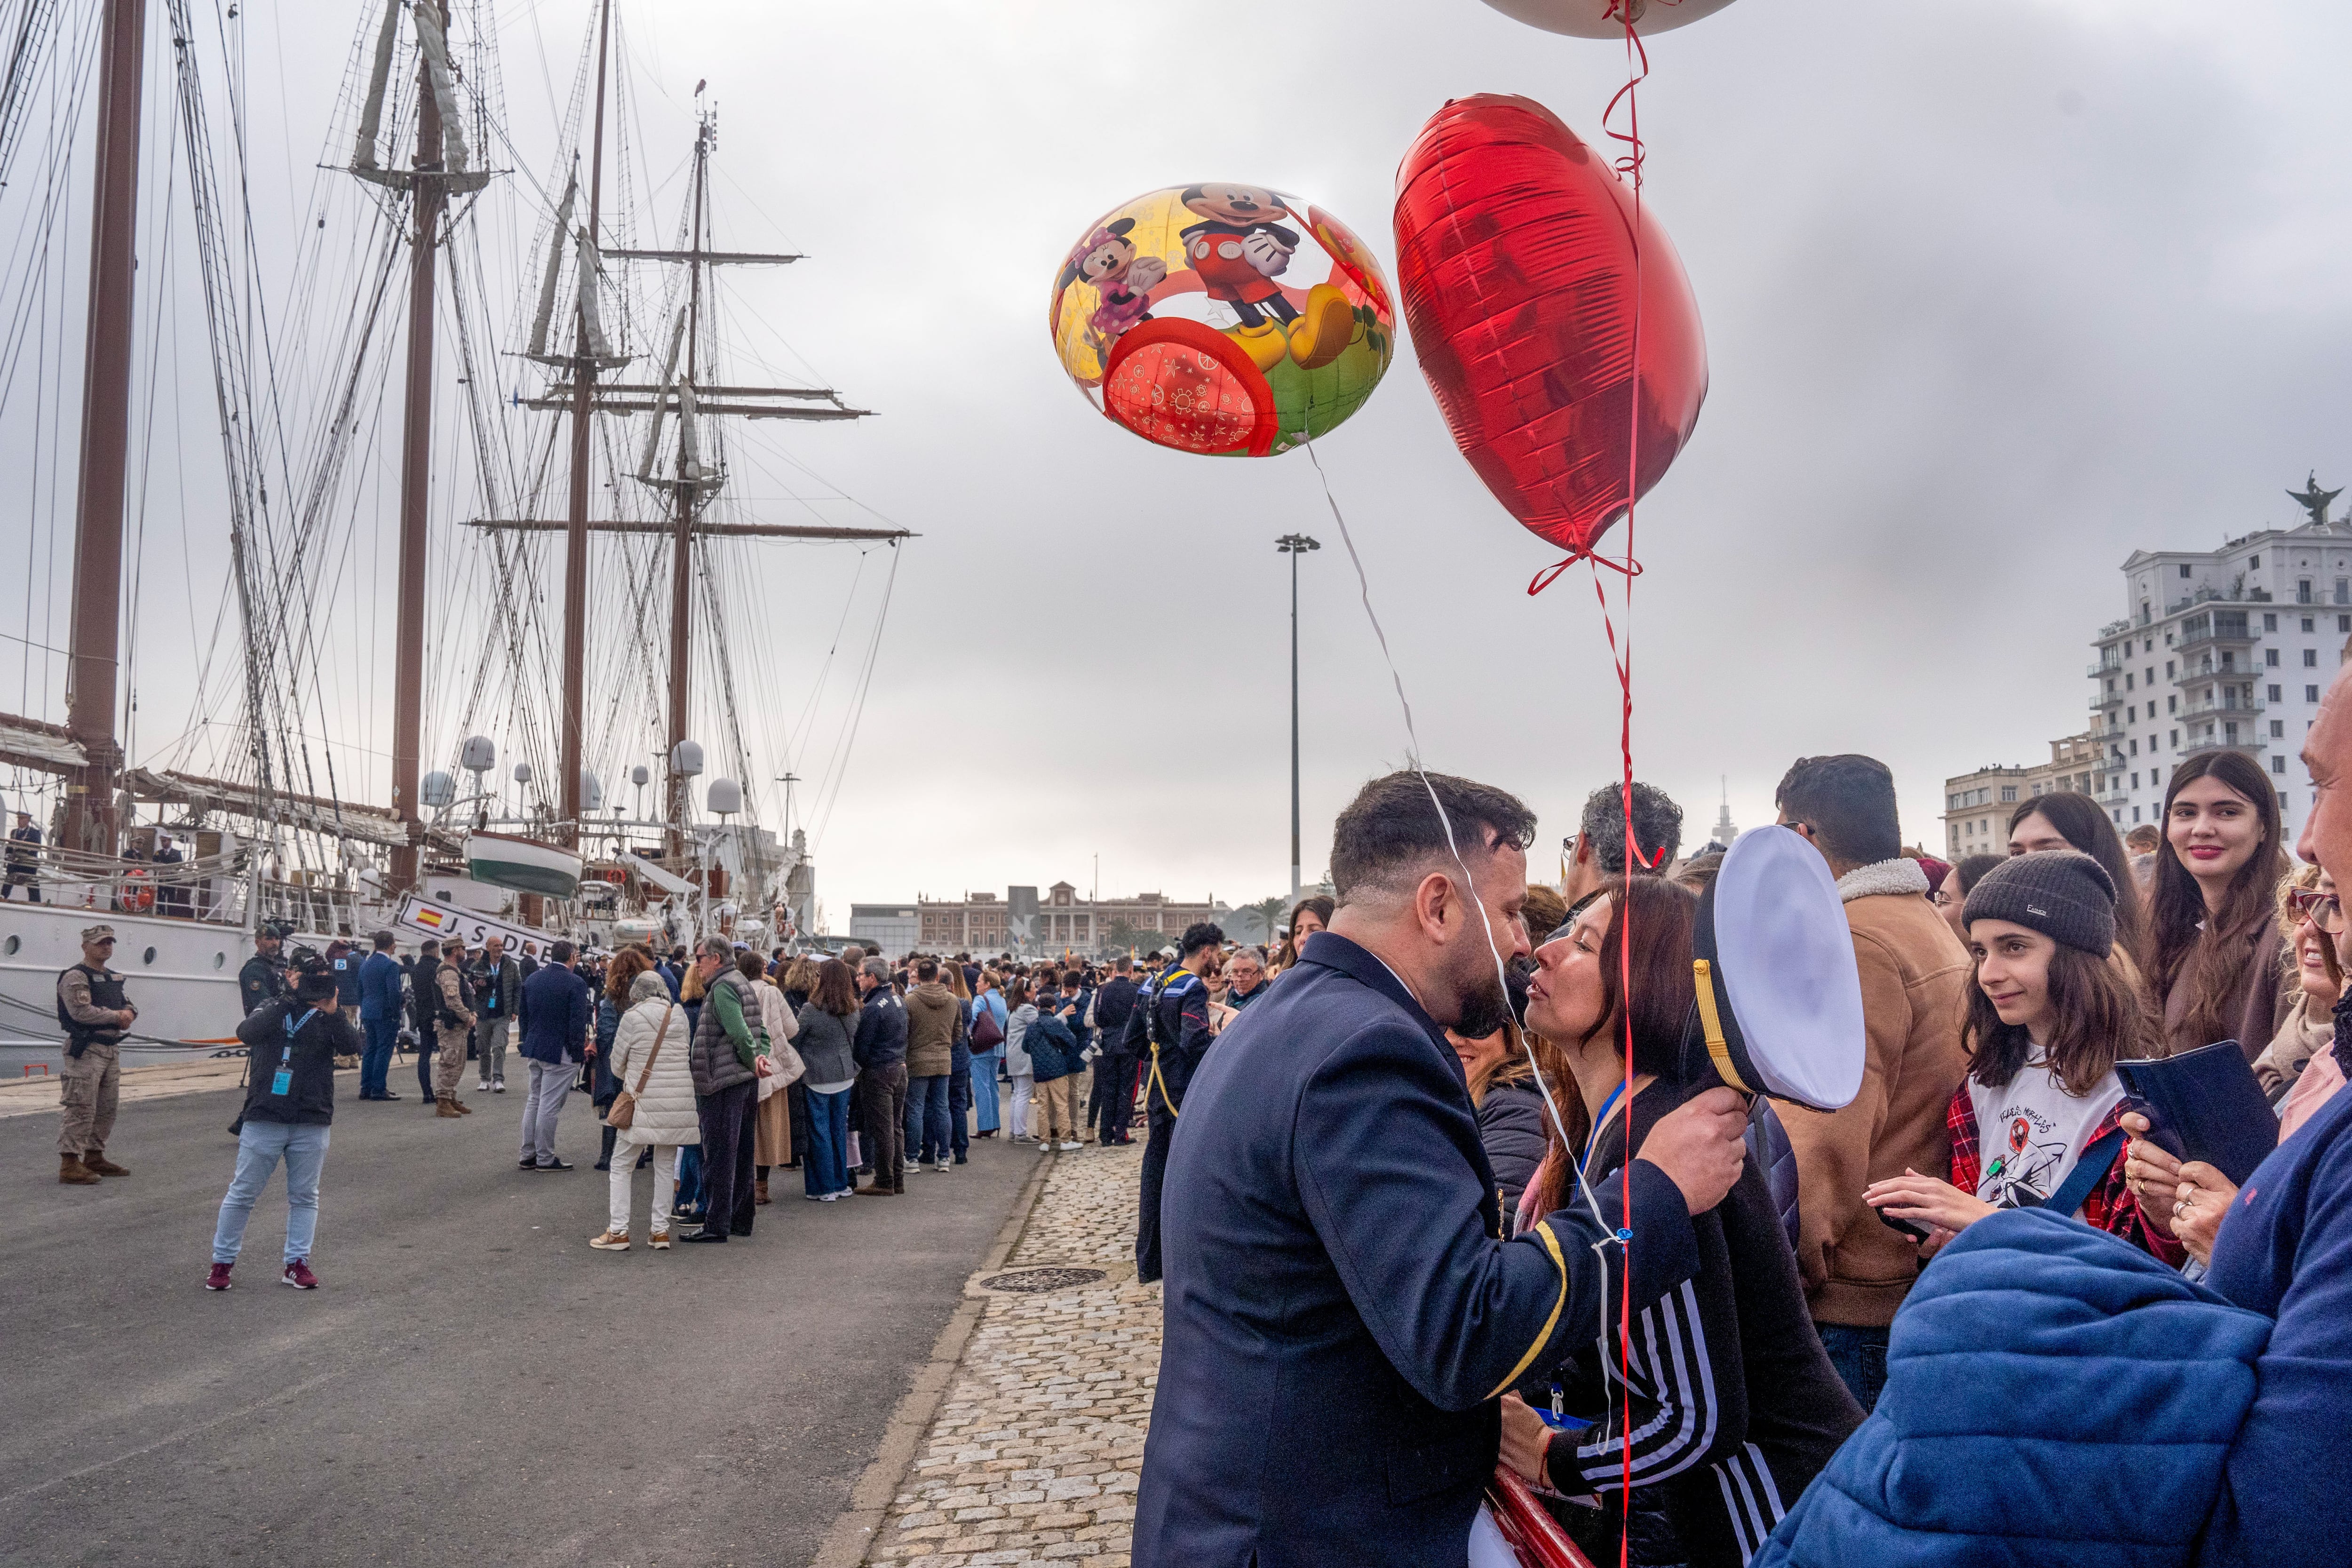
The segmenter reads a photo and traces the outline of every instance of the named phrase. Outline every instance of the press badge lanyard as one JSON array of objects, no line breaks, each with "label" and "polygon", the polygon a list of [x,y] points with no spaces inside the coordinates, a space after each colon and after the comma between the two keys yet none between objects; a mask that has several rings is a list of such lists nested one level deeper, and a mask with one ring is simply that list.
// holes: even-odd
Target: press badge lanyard
[{"label": "press badge lanyard", "polygon": [[281,1062],[273,1076],[271,1092],[273,1097],[284,1097],[289,1093],[291,1081],[290,1057],[295,1037],[319,1011],[313,1006],[298,1021],[289,1016],[285,1019],[286,1042],[281,1050]]},{"label": "press badge lanyard", "polygon": [[1595,1118],[1583,1157],[1579,1163],[1579,1172],[1580,1176],[1591,1163],[1600,1138],[1607,1127],[1611,1114],[1624,1090],[1626,1081],[1622,1080],[1614,1087]]}]

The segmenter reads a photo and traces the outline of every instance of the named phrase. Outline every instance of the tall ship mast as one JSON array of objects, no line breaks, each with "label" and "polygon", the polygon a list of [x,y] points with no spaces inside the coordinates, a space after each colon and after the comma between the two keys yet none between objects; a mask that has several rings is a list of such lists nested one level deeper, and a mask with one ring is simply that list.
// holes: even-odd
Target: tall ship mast
[{"label": "tall ship mast", "polygon": [[[742,642],[743,593],[780,543],[856,545],[850,604],[871,603],[877,645],[905,528],[811,521],[773,521],[730,483],[755,421],[845,422],[868,416],[826,387],[735,371],[720,279],[804,258],[719,247],[710,180],[719,115],[698,86],[686,190],[667,244],[640,243],[625,6],[593,5],[551,179],[512,170],[488,0],[381,0],[362,16],[305,224],[291,247],[257,242],[241,140],[209,134],[208,95],[245,115],[231,21],[167,0],[181,153],[222,458],[182,530],[228,543],[225,608],[207,645],[152,654],[194,672],[192,719],[158,745],[117,729],[139,712],[136,660],[123,658],[126,558],[140,604],[139,547],[123,548],[134,445],[166,411],[135,396],[135,363],[157,350],[134,267],[146,5],[104,0],[64,720],[0,713],[0,760],[12,797],[38,806],[45,844],[12,849],[45,901],[0,905],[0,1052],[54,1036],[35,1019],[91,910],[132,922],[153,984],[140,989],[153,1046],[223,1040],[236,1019],[233,974],[265,921],[318,942],[392,924],[603,942],[721,929],[752,941],[814,924],[813,864],[788,795],[828,700],[843,710],[818,792],[836,800],[873,658],[845,684],[826,653],[793,730],[746,723],[735,668],[744,657],[772,684],[771,638]],[[0,182],[44,81],[55,98],[70,52],[42,0],[18,0],[26,17],[0,84]],[[783,784],[784,842],[759,825],[758,799]],[[15,406],[0,362],[0,438]]]}]

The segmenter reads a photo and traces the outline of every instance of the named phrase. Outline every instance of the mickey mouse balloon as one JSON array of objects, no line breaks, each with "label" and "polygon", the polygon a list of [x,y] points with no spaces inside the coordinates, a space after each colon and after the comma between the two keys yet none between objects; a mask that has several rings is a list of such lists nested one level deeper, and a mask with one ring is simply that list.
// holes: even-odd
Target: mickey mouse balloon
[{"label": "mickey mouse balloon", "polygon": [[1056,278],[1048,317],[1054,346],[1066,373],[1094,407],[1147,440],[1182,451],[1213,455],[1273,456],[1330,431],[1361,406],[1388,367],[1393,348],[1393,304],[1388,282],[1368,247],[1339,219],[1311,204],[1264,186],[1212,182],[1155,191],[1115,208],[1089,226],[1068,252]]}]

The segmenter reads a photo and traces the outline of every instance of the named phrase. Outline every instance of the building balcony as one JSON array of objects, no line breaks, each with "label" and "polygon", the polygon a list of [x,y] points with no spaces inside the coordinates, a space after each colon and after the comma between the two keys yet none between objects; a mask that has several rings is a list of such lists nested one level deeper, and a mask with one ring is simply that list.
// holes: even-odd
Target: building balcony
[{"label": "building balcony", "polygon": [[2129,805],[2130,798],[2129,792],[2119,784],[2111,784],[2092,797],[2101,805],[2111,808]]},{"label": "building balcony", "polygon": [[2258,717],[2265,711],[2265,703],[2259,698],[2242,700],[2236,704],[2212,703],[2184,707],[2176,714],[2167,714],[2167,722],[2177,721],[2186,722],[2212,720],[2218,718],[2227,721]]},{"label": "building balcony", "polygon": [[2252,757],[2259,757],[2264,751],[2267,742],[2261,736],[2242,731],[2240,740],[2232,741],[2222,738],[2217,730],[2216,738],[2209,740],[2192,740],[2185,736],[2183,742],[2173,753],[2175,759],[2183,759],[2200,753],[2221,750],[2235,751]]},{"label": "building balcony", "polygon": [[2105,692],[2103,683],[2095,689],[2089,699],[2088,707],[2093,710],[2119,707],[2123,705],[2125,699],[2120,693],[2113,694]]},{"label": "building balcony", "polygon": [[2267,667],[2258,666],[2250,662],[2242,665],[2234,662],[2210,668],[2184,669],[2171,679],[2171,685],[2182,687],[2220,680],[2253,681],[2263,679]]}]

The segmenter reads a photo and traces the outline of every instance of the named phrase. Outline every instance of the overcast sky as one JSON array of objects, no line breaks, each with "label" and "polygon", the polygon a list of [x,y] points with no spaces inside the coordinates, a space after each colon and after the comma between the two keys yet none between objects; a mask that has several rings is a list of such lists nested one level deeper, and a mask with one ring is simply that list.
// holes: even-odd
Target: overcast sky
[{"label": "overcast sky", "polygon": [[[2134,547],[2198,547],[2299,518],[2284,493],[2309,469],[2344,484],[2352,299],[2352,116],[2341,79],[2352,24],[2342,5],[2198,0],[1746,0],[1654,41],[1641,106],[1651,204],[1677,245],[1705,317],[1713,386],[1691,444],[1640,510],[1633,605],[1635,770],[1684,803],[1691,842],[1714,820],[1720,776],[1742,827],[1770,818],[1772,784],[1797,755],[1863,750],[1895,768],[1909,839],[1935,844],[1945,774],[2035,758],[2084,724],[2089,636],[2121,609],[2117,565]],[[719,104],[728,244],[789,243],[813,258],[745,289],[788,349],[877,419],[791,432],[792,455],[922,538],[908,547],[851,766],[819,847],[819,889],[839,930],[850,903],[1066,880],[1111,894],[1150,889],[1244,902],[1287,888],[1287,575],[1273,538],[1303,529],[1325,542],[1302,573],[1306,874],[1323,869],[1330,819],[1361,781],[1404,760],[1403,722],[1308,459],[1203,459],[1156,449],[1095,416],[1060,374],[1044,315],[1055,265],[1096,214],[1154,187],[1212,178],[1269,184],[1330,207],[1390,260],[1394,169],[1417,129],[1450,95],[1508,91],[1538,98],[1589,139],[1624,68],[1622,48],[1537,33],[1471,0],[1198,0],[1181,7],[1022,0],[834,4],[624,0],[647,142],[677,138],[698,78]],[[1524,595],[1553,552],[1513,523],[1455,453],[1406,346],[1366,410],[1318,446],[1418,718],[1425,763],[1517,790],[1555,845],[1586,791],[1616,776],[1617,694],[1588,577]],[[588,12],[586,0],[501,4],[507,102],[519,146],[544,146]],[[346,20],[285,16],[286,125],[255,122],[307,166],[352,37]],[[822,642],[841,591],[779,601],[779,649]],[[809,673],[792,652],[776,678],[795,704]]]}]

